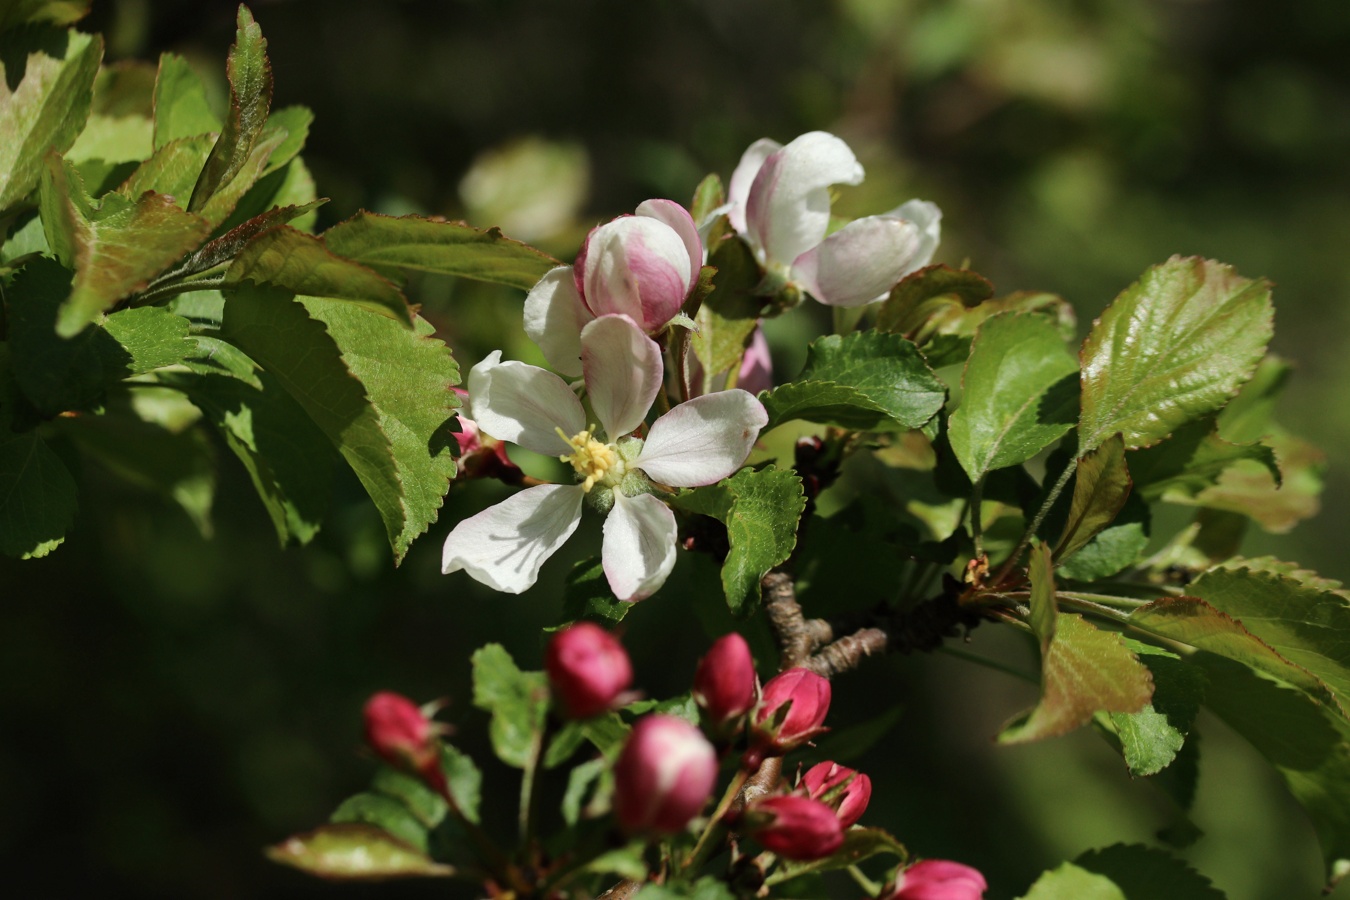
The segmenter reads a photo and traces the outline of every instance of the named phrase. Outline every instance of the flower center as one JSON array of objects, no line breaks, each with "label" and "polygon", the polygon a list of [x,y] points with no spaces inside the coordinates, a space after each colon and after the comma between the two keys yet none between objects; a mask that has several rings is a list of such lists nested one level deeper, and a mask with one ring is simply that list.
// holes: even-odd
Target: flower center
[{"label": "flower center", "polygon": [[559,427],[556,431],[572,449],[573,453],[559,456],[560,461],[571,464],[582,481],[583,490],[588,493],[597,482],[615,483],[625,475],[626,465],[613,445],[604,443],[594,437],[595,425],[569,438]]}]

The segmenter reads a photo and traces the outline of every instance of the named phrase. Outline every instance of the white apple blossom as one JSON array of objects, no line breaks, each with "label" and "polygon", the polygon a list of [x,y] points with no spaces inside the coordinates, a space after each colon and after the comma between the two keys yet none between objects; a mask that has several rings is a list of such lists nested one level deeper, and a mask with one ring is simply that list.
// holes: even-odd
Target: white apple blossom
[{"label": "white apple blossom", "polygon": [[863,168],[843,139],[820,131],[803,134],[784,146],[769,139],[758,140],[745,151],[729,182],[727,215],[734,229],[744,237],[765,269],[767,285],[777,289],[793,283],[828,305],[854,308],[883,298],[900,279],[930,262],[940,237],[941,211],[931,201],[911,200],[888,213],[860,218],[826,237],[830,219],[830,185],[858,185],[864,178]]},{"label": "white apple blossom", "polygon": [[626,315],[609,314],[594,319],[580,331],[580,356],[587,395],[599,425],[589,424],[583,404],[563,380],[549,371],[518,362],[503,362],[497,350],[473,368],[468,379],[471,414],[483,433],[568,462],[574,467],[578,484],[533,486],[454,526],[443,547],[442,572],[465,570],[472,578],[503,592],[519,594],[534,584],[541,566],[577,528],[584,498],[607,515],[603,530],[602,563],[610,588],[622,600],[641,600],[661,587],[674,565],[677,533],[673,512],[652,493],[654,482],[676,488],[711,484],[734,473],[743,463],[768,417],[762,405],[748,392],[737,390],[708,394],[676,406],[653,422],[644,440],[635,436],[663,383],[661,349]]},{"label": "white apple blossom", "polygon": [[582,372],[579,337],[582,327],[599,316],[616,313],[629,316],[645,332],[652,335],[664,329],[680,309],[696,285],[703,262],[703,246],[691,216],[682,206],[670,200],[654,199],[639,204],[634,215],[623,215],[590,231],[573,266],[557,267],[546,274],[528,293],[524,313],[525,330],[556,371],[573,378]]}]

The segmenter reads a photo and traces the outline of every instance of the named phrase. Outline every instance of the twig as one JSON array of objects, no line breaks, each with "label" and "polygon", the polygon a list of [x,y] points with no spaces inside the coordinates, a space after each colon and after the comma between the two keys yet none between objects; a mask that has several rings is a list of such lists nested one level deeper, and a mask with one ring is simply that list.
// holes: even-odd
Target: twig
[{"label": "twig", "polygon": [[815,650],[833,639],[833,632],[828,623],[819,619],[806,619],[796,598],[792,577],[785,572],[774,570],[765,575],[761,582],[765,612],[782,650],[781,669],[807,665]]}]

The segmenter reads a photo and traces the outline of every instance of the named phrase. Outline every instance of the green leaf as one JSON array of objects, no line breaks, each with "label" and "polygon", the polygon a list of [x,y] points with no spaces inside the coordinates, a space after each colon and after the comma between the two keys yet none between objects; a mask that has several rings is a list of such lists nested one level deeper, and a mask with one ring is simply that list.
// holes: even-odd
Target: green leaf
[{"label": "green leaf", "polygon": [[1149,703],[1153,688],[1152,677],[1119,633],[1100,630],[1081,616],[1073,613],[1058,613],[1054,636],[1042,657],[1042,696],[1036,707],[1005,728],[998,738],[999,743],[1022,743],[1065,734],[1090,721],[1095,712],[1138,712]]},{"label": "green leaf", "polygon": [[347,300],[410,325],[412,320],[406,301],[401,291],[389,281],[364,266],[331,253],[320,240],[288,226],[282,225],[265,230],[249,241],[234,259],[225,275],[224,285],[228,287],[250,281],[258,285],[273,284],[300,294]]},{"label": "green leaf", "polygon": [[694,314],[697,329],[689,334],[690,346],[703,371],[705,385],[710,384],[712,379],[730,369],[742,359],[748,342],[759,320],[763,300],[752,294],[761,277],[759,266],[748,246],[736,236],[728,235],[710,246],[709,264],[715,268],[711,289]]},{"label": "green leaf", "polygon": [[[204,84],[182,56],[172,53],[165,53],[160,56],[154,91],[154,124],[153,143],[157,151],[174,141],[221,132],[224,125],[208,103]],[[214,142],[206,141],[208,146]]]},{"label": "green leaf", "polygon": [[293,867],[323,878],[335,880],[377,880],[406,877],[446,877],[454,874],[453,868],[436,862],[412,846],[369,824],[352,822],[326,825],[307,833],[297,835],[266,849],[266,854],[272,861]]},{"label": "green leaf", "polygon": [[1128,898],[1148,898],[1152,900],[1224,900],[1225,895],[1213,886],[1209,879],[1201,875],[1184,863],[1164,851],[1142,845],[1117,844],[1098,850],[1087,851],[1074,860],[1074,864],[1085,870],[1107,877],[1123,890]]},{"label": "green leaf", "polygon": [[1247,628],[1244,624],[1197,597],[1171,597],[1158,600],[1131,612],[1128,620],[1131,625],[1163,638],[1180,642],[1241,663],[1271,675],[1308,693],[1319,701],[1335,707],[1337,702],[1329,687],[1311,672],[1287,658]]},{"label": "green leaf", "polygon": [[919,428],[929,421],[945,402],[945,387],[933,374],[914,345],[900,336],[875,332],[861,332],[844,336],[832,335],[817,339],[809,345],[806,367],[793,383],[782,385],[760,397],[771,419],[765,431],[792,418],[854,429]]},{"label": "green leaf", "polygon": [[1129,645],[1153,675],[1154,690],[1151,703],[1137,713],[1111,713],[1110,718],[1122,747],[1122,753],[1133,776],[1152,776],[1170,765],[1183,746],[1198,713],[1207,682],[1204,671],[1166,650],[1130,640]]},{"label": "green leaf", "polygon": [[[27,28],[0,36],[0,133],[6,137],[0,143],[0,215],[23,200],[38,184],[44,169],[44,158],[49,152],[63,153],[74,144],[91,111],[93,87],[103,52],[102,38],[73,31],[61,31],[51,28]],[[12,10],[0,14],[6,20]]]},{"label": "green leaf", "polygon": [[227,63],[227,74],[231,90],[230,108],[218,139],[193,190],[187,209],[193,212],[203,211],[210,199],[245,171],[267,118],[272,96],[272,72],[266,53],[266,41],[248,9],[241,4],[238,10],[236,39],[230,51]]},{"label": "green leaf", "polygon": [[261,140],[266,140],[275,135],[284,133],[284,137],[269,156],[263,175],[270,174],[282,168],[294,159],[303,148],[308,138],[309,129],[314,120],[314,113],[308,107],[293,105],[271,112],[264,127]]},{"label": "green leaf", "polygon": [[151,156],[131,173],[117,188],[117,193],[130,200],[135,200],[148,190],[167,196],[179,208],[185,209],[190,193],[200,174],[211,149],[213,139],[208,134],[177,139],[157,148]]},{"label": "green leaf", "polygon": [[881,331],[903,334],[913,338],[932,320],[955,312],[959,314],[993,296],[993,286],[989,281],[973,271],[951,268],[944,265],[932,265],[912,273],[899,282],[879,308],[876,328]]},{"label": "green leaf", "polygon": [[[274,154],[287,140],[286,134],[264,132],[255,143],[239,172],[226,184],[220,187],[201,208],[200,214],[216,227],[221,226],[226,230],[235,227],[233,213],[254,191],[262,182],[267,181],[262,176]],[[313,186],[310,180],[307,194],[267,203],[262,209],[246,214],[244,218],[261,213],[275,205],[302,204],[314,200]],[[261,194],[274,198],[286,185],[289,166],[273,175],[279,179],[277,185],[265,187]],[[295,160],[293,164],[300,168],[300,160]],[[308,179],[308,172],[303,172],[304,178]]]},{"label": "green leaf", "polygon": [[327,438],[275,376],[263,370],[239,348],[211,336],[192,337],[196,349],[185,362],[187,372],[159,373],[158,380],[183,390],[224,438],[226,444],[245,467],[283,545],[289,541],[308,542],[317,531],[330,503],[333,449]]},{"label": "green leaf", "polygon": [[1088,871],[1072,863],[1066,862],[1055,869],[1045,872],[1020,900],[1131,900],[1111,879]]},{"label": "green leaf", "polygon": [[535,744],[541,740],[549,701],[548,684],[542,672],[521,672],[501,644],[487,644],[472,655],[474,705],[492,715],[489,733],[495,754],[506,764],[518,768],[525,768],[533,758]]},{"label": "green leaf", "polygon": [[[583,812],[589,814],[592,806],[607,805],[608,794],[612,791],[613,781],[612,770],[610,761],[602,757],[597,758],[575,766],[569,773],[567,784],[561,804],[561,812],[566,823],[570,826],[575,826],[583,816]],[[593,798],[588,804],[586,799],[588,794]],[[598,805],[595,798],[602,798]]]},{"label": "green leaf", "polygon": [[713,517],[726,524],[730,548],[722,568],[722,585],[732,614],[745,615],[757,608],[760,594],[759,581],[770,569],[786,560],[795,546],[798,522],[806,505],[800,478],[792,471],[781,471],[770,466],[761,470],[746,469],[716,484],[681,493],[672,503],[680,509]]},{"label": "green leaf", "polygon": [[609,586],[600,558],[593,557],[575,563],[569,572],[564,583],[562,618],[559,627],[581,620],[596,621],[608,627],[618,623],[635,607],[634,603],[617,600]]},{"label": "green leaf", "polygon": [[1109,577],[1136,563],[1149,545],[1151,517],[1149,505],[1132,492],[1112,522],[1060,565],[1059,570],[1065,578],[1081,581],[1093,581]]},{"label": "green leaf", "polygon": [[196,429],[177,431],[140,419],[131,407],[128,396],[124,394],[101,415],[87,415],[53,420],[54,428],[108,470],[136,486],[157,492],[181,507],[204,538],[213,535],[210,514],[215,490],[215,461],[211,445],[204,432]]},{"label": "green leaf", "polygon": [[274,208],[245,221],[218,237],[205,244],[186,259],[176,271],[184,277],[204,272],[233,260],[253,238],[265,231],[309,215],[327,200],[316,200],[300,205],[290,205]]},{"label": "green leaf", "polygon": [[1057,561],[1068,558],[1114,521],[1126,502],[1131,488],[1130,474],[1126,466],[1123,440],[1120,435],[1115,435],[1080,459],[1074,477],[1074,488],[1068,517],[1054,554]]},{"label": "green leaf", "polygon": [[481,797],[482,774],[471,757],[449,744],[442,744],[441,768],[452,796],[459,810],[468,821],[477,824],[480,820],[479,812]]},{"label": "green leaf", "polygon": [[692,218],[697,223],[703,222],[713,210],[725,204],[725,195],[722,181],[717,174],[713,173],[704,177],[696,187],[689,210]]},{"label": "green leaf", "polygon": [[1094,449],[1114,433],[1121,432],[1128,450],[1154,445],[1183,424],[1221,408],[1254,373],[1273,331],[1269,283],[1241,278],[1228,266],[1195,257],[1175,257],[1146,271],[1139,281],[1122,292],[1094,325],[1082,348],[1082,414],[1080,424],[1080,453]]},{"label": "green leaf", "polygon": [[767,879],[766,884],[772,885],[809,873],[837,870],[847,868],[871,857],[884,854],[896,857],[903,863],[908,860],[909,854],[904,845],[886,831],[875,827],[851,827],[845,831],[843,846],[830,856],[815,860],[801,862],[783,859],[778,870]]},{"label": "green leaf", "polygon": [[355,795],[344,801],[331,816],[329,821],[335,823],[364,823],[374,826],[423,853],[427,852],[427,829],[401,801],[382,794],[366,792]]},{"label": "green leaf", "polygon": [[68,25],[80,19],[88,13],[91,0],[9,0],[0,10],[0,31],[4,31],[28,22],[40,22],[58,25]]},{"label": "green leaf", "polygon": [[1240,665],[1203,654],[1196,659],[1208,671],[1210,681],[1205,704],[1271,762],[1313,822],[1321,844],[1330,882],[1350,870],[1350,734],[1343,719],[1329,715],[1327,710],[1303,694],[1281,686]]},{"label": "green leaf", "polygon": [[1274,452],[1269,446],[1260,443],[1234,444],[1220,438],[1216,421],[1210,417],[1179,427],[1171,437],[1156,446],[1131,453],[1128,457],[1130,471],[1137,490],[1148,500],[1192,500],[1205,489],[1217,483],[1225,471],[1241,461],[1250,461],[1265,467],[1278,486],[1282,477]]},{"label": "green leaf", "polygon": [[1050,549],[1047,545],[1038,542],[1032,546],[1028,567],[1028,577],[1030,585],[1029,607],[1030,613],[1028,620],[1033,632],[1039,640],[1042,653],[1047,651],[1056,634],[1058,611],[1055,596],[1056,590]]},{"label": "green leaf", "polygon": [[[314,202],[317,196],[313,179],[301,158],[296,158],[280,169],[264,176],[249,185],[237,199],[235,207],[218,227],[218,231],[227,232],[237,228],[250,220],[267,213],[276,207],[301,206]],[[292,222],[292,226],[307,233],[312,232],[316,216],[312,211]],[[265,137],[259,143],[263,145],[271,145]]]},{"label": "green leaf", "polygon": [[372,782],[372,791],[395,799],[403,805],[425,829],[435,828],[443,821],[448,812],[448,807],[444,799],[419,778],[388,766],[381,766]]},{"label": "green leaf", "polygon": [[[151,119],[142,115],[110,116],[95,112],[89,116],[84,129],[64,155],[72,163],[81,164],[97,161],[102,164],[136,163],[148,158],[153,152]],[[97,82],[95,103],[97,107]]]},{"label": "green leaf", "polygon": [[734,895],[724,881],[714,876],[706,876],[691,884],[683,883],[660,885],[649,883],[643,885],[634,897],[634,900],[733,900]]},{"label": "green leaf", "polygon": [[478,230],[461,223],[441,222],[415,216],[396,217],[360,212],[355,216],[330,228],[321,237],[332,252],[380,270],[401,269],[452,275],[529,290],[546,272],[562,263],[523,243],[504,237],[498,229]]},{"label": "green leaf", "polygon": [[1251,379],[1242,387],[1237,396],[1218,413],[1219,432],[1223,439],[1235,443],[1247,443],[1254,442],[1280,430],[1273,420],[1275,410],[1293,368],[1287,361],[1268,353],[1261,361]]},{"label": "green leaf", "polygon": [[1245,628],[1289,661],[1313,674],[1330,688],[1343,709],[1350,709],[1350,603],[1344,595],[1276,572],[1237,568],[1217,568],[1203,574],[1190,585],[1188,590],[1220,612],[1239,620]]},{"label": "green leaf", "polygon": [[35,432],[16,434],[0,430],[0,553],[24,558],[44,556],[60,544],[73,521],[77,510],[76,486],[66,466]]},{"label": "green leaf", "polygon": [[1277,433],[1263,439],[1274,451],[1282,478],[1278,484],[1265,463],[1246,460],[1236,462],[1223,471],[1215,485],[1203,489],[1190,500],[1173,494],[1168,500],[1191,503],[1211,509],[1235,512],[1252,519],[1268,532],[1285,533],[1299,522],[1316,514],[1319,508],[1318,498],[1322,489],[1322,472],[1325,467],[1325,459],[1321,451],[1305,441],[1282,433]]},{"label": "green leaf", "polygon": [[953,450],[972,481],[980,480],[988,471],[1020,464],[1041,452],[1074,426],[1077,410],[1077,362],[1049,318],[1032,314],[1003,314],[986,320],[977,332],[963,376],[964,390],[960,406],[951,416],[949,435]]},{"label": "green leaf", "polygon": [[161,308],[126,309],[108,316],[101,327],[92,327],[67,340],[57,336],[55,327],[61,303],[69,293],[70,273],[50,259],[38,259],[25,266],[8,293],[10,345],[17,384],[38,413],[50,417],[66,411],[86,410],[96,404],[110,385],[125,378],[180,363],[193,348],[187,337],[188,321]]},{"label": "green leaf", "polygon": [[360,381],[377,416],[379,426],[388,437],[400,492],[398,521],[386,517],[386,525],[396,564],[401,561],[412,542],[436,520],[444,497],[456,472],[454,425],[459,401],[452,388],[459,380],[459,368],[444,343],[434,337],[434,327],[418,316],[411,327],[358,305],[323,298],[306,297],[301,300],[313,319],[323,323],[339,348],[346,368]]},{"label": "green leaf", "polygon": [[333,336],[288,292],[276,287],[248,287],[231,291],[225,304],[221,336],[244,352],[278,381],[340,452],[379,509],[391,541],[405,529],[404,487],[399,479],[391,438],[382,430],[379,412],[368,399],[364,385],[349,369]]},{"label": "green leaf", "polygon": [[51,155],[41,185],[41,209],[49,243],[60,260],[76,270],[71,290],[58,315],[56,329],[64,338],[75,335],[120,300],[145,288],[153,277],[198,245],[210,231],[210,224],[202,218],[177,208],[169,197],[149,191],[133,201],[116,193],[106,195],[96,207],[85,193],[77,172],[59,156]]}]

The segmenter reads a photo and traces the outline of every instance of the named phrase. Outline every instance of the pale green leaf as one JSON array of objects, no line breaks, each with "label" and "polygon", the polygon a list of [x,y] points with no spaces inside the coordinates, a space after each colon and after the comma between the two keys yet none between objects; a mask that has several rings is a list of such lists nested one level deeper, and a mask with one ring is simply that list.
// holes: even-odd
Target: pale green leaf
[{"label": "pale green leaf", "polygon": [[1274,452],[1269,446],[1259,443],[1234,444],[1222,439],[1214,419],[1206,418],[1182,426],[1169,438],[1156,446],[1130,453],[1127,458],[1132,479],[1138,492],[1148,499],[1181,500],[1193,499],[1205,489],[1219,482],[1225,471],[1242,461],[1250,461],[1266,468],[1278,488],[1282,476]]},{"label": "pale green leaf", "polygon": [[742,358],[748,341],[758,322],[763,299],[753,296],[753,290],[761,278],[759,266],[747,245],[736,236],[726,236],[709,247],[709,264],[717,269],[712,276],[711,289],[694,314],[698,329],[689,333],[689,345],[702,369],[705,382],[728,370]]},{"label": "pale green leaf", "polygon": [[861,332],[844,336],[832,335],[816,339],[808,348],[807,364],[793,383],[782,385],[760,397],[771,419],[766,430],[793,418],[854,429],[917,428],[927,423],[945,402],[945,387],[933,374],[915,346],[900,336],[875,332]]},{"label": "pale green leaf", "polygon": [[371,790],[397,800],[411,813],[425,829],[434,828],[442,822],[448,813],[448,805],[438,792],[420,778],[386,765],[379,768],[372,782]]},{"label": "pale green leaf", "polygon": [[[160,58],[154,92],[154,124],[153,141],[155,149],[159,150],[174,141],[220,133],[224,123],[212,110],[207,100],[205,86],[183,57],[172,53],[163,53]],[[204,142],[208,148],[215,142],[209,139]],[[189,195],[185,193],[183,198],[185,205]]]},{"label": "pale green leaf", "polygon": [[1151,514],[1148,505],[1133,492],[1126,500],[1120,511],[1108,525],[1059,566],[1060,573],[1067,578],[1080,581],[1093,581],[1109,577],[1138,562],[1148,545],[1150,538]]},{"label": "pale green leaf", "polygon": [[933,265],[912,273],[899,282],[879,307],[876,328],[881,331],[903,334],[915,340],[921,332],[933,332],[934,320],[962,313],[993,296],[993,285],[977,273],[963,269],[954,269],[944,265]]},{"label": "pale green leaf", "polygon": [[1221,408],[1253,374],[1264,353],[1273,329],[1269,284],[1240,277],[1228,266],[1195,257],[1175,257],[1146,271],[1139,281],[1122,292],[1094,325],[1082,348],[1082,413],[1080,423],[1080,453],[1094,449],[1114,433],[1121,432],[1128,450],[1154,445],[1183,424]]},{"label": "pale green leaf", "polygon": [[88,119],[84,129],[65,154],[66,159],[73,163],[83,163],[93,160],[99,160],[105,163],[120,163],[137,162],[147,159],[153,152],[151,119],[143,115],[114,116],[92,113]]},{"label": "pale green leaf", "polygon": [[1047,545],[1038,542],[1032,547],[1028,565],[1028,577],[1030,589],[1029,605],[1030,611],[1028,621],[1041,646],[1042,653],[1046,652],[1055,635],[1058,612],[1055,595],[1056,590],[1050,549]]},{"label": "pale green leaf", "polygon": [[91,0],[9,0],[0,10],[0,31],[4,31],[27,22],[40,22],[58,25],[67,25],[77,21],[88,13]]},{"label": "pale green leaf", "polygon": [[309,129],[314,119],[314,113],[308,107],[292,105],[271,112],[264,127],[261,139],[266,140],[275,134],[284,133],[284,138],[272,152],[263,171],[264,176],[279,170],[294,159],[303,148],[308,138]]},{"label": "pale green leaf", "polygon": [[362,212],[324,232],[322,238],[330,250],[337,254],[381,270],[402,269],[453,275],[527,290],[552,268],[562,263],[523,243],[504,237],[498,229],[479,230],[460,223],[442,222],[415,216],[395,217]]},{"label": "pale green leaf", "polygon": [[35,432],[17,433],[0,430],[0,553],[27,558],[44,556],[61,543],[75,516],[77,509],[76,486],[66,466]]},{"label": "pale green leaf", "polygon": [[984,321],[976,335],[963,376],[963,393],[960,407],[950,416],[949,437],[954,452],[973,482],[983,477],[988,471],[1020,464],[1041,452],[1073,427],[1077,416],[1078,364],[1052,322],[1044,316],[1029,314],[1002,314]]},{"label": "pale green leaf", "polygon": [[93,85],[104,50],[101,37],[47,28],[32,28],[0,35],[0,136],[0,214],[19,203],[37,186],[44,168],[44,157],[50,152],[62,153],[69,149],[78,137],[91,111]]},{"label": "pale green leaf", "polygon": [[471,659],[473,674],[473,701],[475,706],[492,714],[489,734],[495,754],[506,764],[518,768],[529,766],[536,742],[541,741],[549,702],[548,684],[542,672],[522,672],[500,644],[489,644],[475,651]]},{"label": "pale green leaf", "polygon": [[442,743],[441,751],[441,769],[451,794],[459,810],[469,822],[476,823],[480,821],[479,809],[481,798],[482,775],[472,758],[452,745]]},{"label": "pale green leaf", "polygon": [[401,561],[411,543],[435,521],[443,499],[456,472],[454,419],[459,402],[452,388],[459,380],[459,368],[444,343],[434,337],[434,327],[418,316],[412,330],[385,315],[346,302],[309,296],[301,300],[313,319],[324,323],[331,338],[336,341],[347,369],[364,385],[367,398],[376,412],[381,429],[389,438],[397,478],[401,486],[402,525],[388,533],[396,562]]},{"label": "pale green leaf", "polygon": [[455,874],[451,867],[436,862],[412,846],[394,837],[382,829],[363,823],[350,822],[326,825],[307,833],[296,835],[265,850],[269,859],[327,879],[338,880],[377,880],[406,877],[445,877]]},{"label": "pale green leaf", "polygon": [[191,195],[188,209],[219,221],[225,217],[213,217],[204,210],[209,200],[246,170],[267,118],[272,96],[272,73],[266,50],[267,43],[247,7],[241,5],[238,10],[236,39],[230,51],[227,63],[227,74],[231,90],[230,108],[218,138]]},{"label": "pale green leaf", "polygon": [[758,471],[746,469],[716,484],[683,493],[672,502],[680,509],[713,517],[726,524],[730,549],[723,564],[721,578],[728,605],[735,615],[747,614],[757,607],[760,593],[759,581],[770,569],[786,560],[795,546],[798,522],[806,505],[800,478],[793,471],[780,471],[771,466]]},{"label": "pale green leaf", "polygon": [[179,138],[162,145],[117,188],[118,193],[130,200],[138,199],[145,191],[153,191],[167,196],[179,207],[185,209],[192,189],[200,174],[213,142],[209,134],[200,136]]},{"label": "pale green leaf", "polygon": [[335,823],[364,823],[378,828],[422,853],[427,853],[427,827],[399,800],[381,793],[363,792],[344,800],[330,817],[329,821]]},{"label": "pale green leaf", "polygon": [[225,285],[232,286],[250,282],[260,285],[277,285],[299,294],[347,300],[366,308],[397,319],[406,326],[411,324],[411,315],[402,292],[389,281],[364,266],[330,252],[320,240],[288,226],[282,225],[265,230],[249,241],[234,259],[225,275]]},{"label": "pale green leaf", "polygon": [[1120,634],[1101,630],[1076,613],[1057,613],[1055,635],[1042,657],[1042,696],[1035,707],[1005,728],[998,738],[999,743],[1021,743],[1065,734],[1090,721],[1095,712],[1138,712],[1149,703],[1153,688],[1152,677]]},{"label": "pale green leaf", "polygon": [[1090,872],[1072,863],[1066,862],[1055,869],[1044,873],[1019,900],[1132,900],[1110,878]]},{"label": "pale green leaf", "polygon": [[1121,746],[1123,756],[1133,775],[1140,776],[1154,775],[1170,765],[1180,751],[1191,730],[1205,692],[1207,681],[1204,671],[1171,652],[1146,644],[1129,640],[1128,644],[1152,673],[1154,686],[1153,696],[1148,706],[1136,713],[1111,713],[1110,718]]}]

